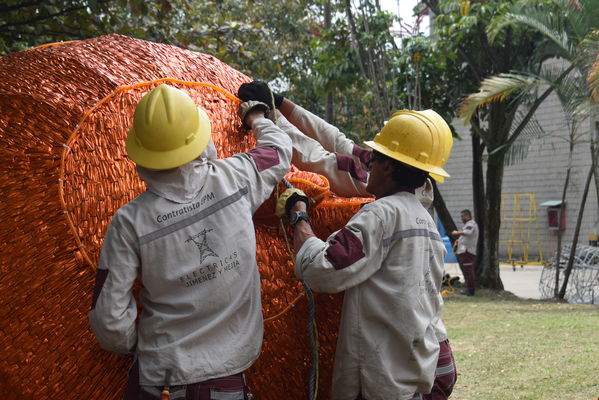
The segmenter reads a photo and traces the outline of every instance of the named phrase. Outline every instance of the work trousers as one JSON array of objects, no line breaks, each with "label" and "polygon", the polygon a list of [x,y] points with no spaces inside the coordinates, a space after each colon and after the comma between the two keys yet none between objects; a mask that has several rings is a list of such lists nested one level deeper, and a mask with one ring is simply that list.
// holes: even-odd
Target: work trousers
[{"label": "work trousers", "polygon": [[454,357],[448,340],[439,343],[440,347],[439,358],[435,373],[435,379],[431,393],[423,395],[423,400],[444,400],[448,399],[452,391],[457,378],[457,374]]},{"label": "work trousers", "polygon": [[[419,394],[420,393],[415,393],[411,400],[422,400],[424,399],[423,395]],[[362,398],[361,394],[355,399],[358,400],[368,400],[363,397]]]},{"label": "work trousers", "polygon": [[[192,384],[172,386],[169,389],[171,400],[244,400],[246,391],[243,374],[239,373],[230,376],[212,379]],[[124,396],[124,400],[159,400],[164,387],[160,386],[141,386],[139,382],[139,365],[136,360],[130,370]]]},{"label": "work trousers", "polygon": [[466,287],[471,294],[474,294],[476,285],[474,266],[476,256],[468,252],[464,252],[457,255],[459,263],[460,268],[463,274],[465,281]]},{"label": "work trousers", "polygon": [[[455,383],[457,379],[457,372],[452,351],[448,340],[439,343],[440,347],[438,363],[435,372],[435,379],[431,393],[423,395],[416,393],[412,399],[413,400],[447,400],[452,392]],[[355,400],[366,400],[360,394]]]}]

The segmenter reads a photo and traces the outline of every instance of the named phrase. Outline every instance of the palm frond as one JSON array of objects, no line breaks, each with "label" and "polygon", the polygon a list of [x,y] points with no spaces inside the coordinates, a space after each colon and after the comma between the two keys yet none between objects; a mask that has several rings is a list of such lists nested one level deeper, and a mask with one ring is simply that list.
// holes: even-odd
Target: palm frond
[{"label": "palm frond", "polygon": [[584,120],[588,118],[593,115],[599,115],[599,105],[592,100],[591,97],[581,97],[571,102],[572,112],[573,117],[580,121]]},{"label": "palm frond", "polygon": [[526,92],[540,84],[539,77],[521,73],[503,73],[499,75],[484,79],[481,84],[479,92],[469,95],[464,101],[459,112],[460,117],[464,119],[466,124],[471,120],[478,108],[495,101],[503,101],[512,94],[519,91]]},{"label": "palm frond", "polygon": [[580,63],[585,65],[584,71],[587,75],[588,84],[594,100],[599,103],[599,30],[595,30],[588,34],[579,46],[579,52],[581,59]]},{"label": "palm frond", "polygon": [[564,72],[572,66],[571,62],[561,59],[553,59],[545,61],[538,73],[539,78],[547,82],[556,82],[560,81],[562,85],[574,85],[579,83],[582,77],[579,71],[575,68],[568,73],[567,75],[563,76]]},{"label": "palm frond", "polygon": [[558,97],[566,115],[566,118],[573,117],[577,115],[576,109],[578,104],[590,95],[588,88],[585,81],[585,77],[576,69],[563,77],[564,72],[570,64],[559,60],[546,62],[539,73],[539,78],[543,80],[554,87],[556,96]]},{"label": "palm frond", "polygon": [[[533,143],[551,135],[543,129],[538,120],[533,117],[533,118],[529,120],[522,132],[506,151],[504,161],[504,165],[508,166],[516,164],[527,158],[530,148]],[[524,118],[526,112],[520,111],[515,115],[513,127],[518,126]]]},{"label": "palm frond", "polygon": [[529,15],[519,14],[514,14],[510,13],[506,14],[506,18],[511,21],[512,24],[518,24],[528,26],[534,29],[558,46],[564,58],[571,59],[574,51],[572,44],[567,32],[564,28],[563,21],[553,13],[541,12],[536,13],[529,11]]}]

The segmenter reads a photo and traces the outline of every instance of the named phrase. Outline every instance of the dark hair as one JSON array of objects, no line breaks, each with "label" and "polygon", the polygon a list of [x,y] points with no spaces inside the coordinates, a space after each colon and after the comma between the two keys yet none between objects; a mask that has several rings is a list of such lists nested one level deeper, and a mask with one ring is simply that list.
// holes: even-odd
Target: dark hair
[{"label": "dark hair", "polygon": [[398,184],[412,189],[416,189],[424,184],[429,176],[427,172],[413,167],[387,156],[377,151],[373,151],[372,156],[372,161],[376,160],[379,161],[389,161],[394,168],[392,176],[393,180]]},{"label": "dark hair", "polygon": [[471,217],[472,215],[470,210],[469,209],[465,209],[463,210],[459,213],[464,214],[465,214]]}]

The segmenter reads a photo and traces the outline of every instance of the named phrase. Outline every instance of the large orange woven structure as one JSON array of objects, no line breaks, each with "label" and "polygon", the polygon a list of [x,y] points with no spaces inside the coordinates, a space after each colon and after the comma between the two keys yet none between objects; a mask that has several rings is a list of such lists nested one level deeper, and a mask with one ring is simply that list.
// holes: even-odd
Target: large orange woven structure
[{"label": "large orange woven structure", "polygon": [[[115,210],[146,189],[134,171],[134,165],[124,154],[124,141],[136,104],[143,94],[165,80],[189,93],[208,113],[213,123],[213,138],[221,158],[248,150],[255,144],[252,135],[243,130],[236,115],[238,100],[231,94],[249,78],[211,56],[116,35],[110,35],[94,39],[40,47],[0,57],[0,166],[2,173],[0,188],[1,225],[0,296],[0,393],[3,399],[116,399],[121,397],[129,361],[100,350],[89,328],[87,320],[99,251],[108,222]],[[261,357],[248,373],[249,381],[258,399],[298,399],[306,397],[311,348],[307,336],[308,307],[303,290],[295,278],[282,232],[273,213],[275,201],[271,197],[255,215],[265,321],[265,339]],[[319,237],[324,237],[342,226],[366,199],[345,199],[332,196],[324,177],[295,170],[286,177],[321,202],[311,211]],[[319,399],[328,397],[341,296],[317,295],[315,304],[320,343]]]}]

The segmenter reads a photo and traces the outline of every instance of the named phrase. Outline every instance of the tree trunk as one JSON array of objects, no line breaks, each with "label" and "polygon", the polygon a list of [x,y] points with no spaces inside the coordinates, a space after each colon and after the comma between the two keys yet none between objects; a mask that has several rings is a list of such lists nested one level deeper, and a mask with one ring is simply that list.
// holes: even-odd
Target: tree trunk
[{"label": "tree trunk", "polygon": [[[326,115],[326,121],[332,124],[335,124],[334,117],[334,112],[333,93],[331,89],[327,93],[325,107]],[[332,16],[331,5],[330,1],[326,1],[324,5],[324,28],[330,31],[332,22]]]},{"label": "tree trunk", "polygon": [[442,223],[446,233],[450,240],[452,247],[457,238],[452,237],[449,233],[457,229],[455,222],[454,222],[441,194],[435,181],[431,179],[432,184],[434,193],[433,205]]},{"label": "tree trunk", "polygon": [[501,222],[501,199],[504,170],[505,151],[496,151],[507,141],[517,104],[507,104],[499,102],[495,102],[489,105],[487,120],[489,129],[485,133],[485,141],[488,155],[485,188],[485,205],[484,212],[486,217],[484,229],[484,251],[479,268],[480,274],[477,283],[480,287],[503,291],[503,285],[500,277],[499,264],[499,242]]},{"label": "tree trunk", "polygon": [[363,62],[366,58],[364,49],[359,38],[355,22],[351,8],[351,0],[345,0],[345,7],[346,15],[348,19],[348,24],[350,28],[351,37],[354,47],[356,55],[356,60],[360,70],[363,77],[367,77],[366,71]]},{"label": "tree trunk", "polygon": [[[483,168],[483,159],[484,145],[480,137],[473,130],[472,135],[472,180],[474,219],[477,223],[479,228],[479,234],[477,246],[477,255],[474,267],[477,278],[481,272],[480,267],[484,254],[484,240],[485,236],[484,231],[486,218],[485,213],[485,190]],[[478,119],[472,123],[478,125]]]},{"label": "tree trunk", "polygon": [[[591,124],[591,134],[592,142],[596,147],[596,143],[599,133],[599,122],[595,122]],[[597,162],[595,165],[595,171],[594,178],[597,202],[596,206],[599,207],[599,175],[597,172]],[[599,235],[599,221],[595,221],[594,233]],[[591,113],[591,117],[594,122],[595,120],[595,113]]]},{"label": "tree trunk", "polygon": [[559,267],[561,259],[561,253],[562,241],[563,233],[561,229],[562,214],[563,214],[565,198],[570,175],[570,169],[568,169],[567,174],[566,180],[564,184],[562,196],[562,201],[558,215],[558,222],[557,241],[556,264],[556,271],[554,292],[554,296],[557,300],[559,297]]},{"label": "tree trunk", "polygon": [[373,95],[373,99],[372,102],[379,127],[382,127],[384,121],[387,113],[383,110],[384,106],[382,103],[383,99],[379,89],[373,57],[372,50],[371,48],[366,49],[357,28],[353,13],[351,7],[351,0],[346,0],[345,5],[345,10],[353,44],[359,59],[358,64],[362,75],[367,79],[370,84]]},{"label": "tree trunk", "polygon": [[581,226],[585,205],[591,181],[595,171],[597,154],[594,146],[591,146],[592,156],[592,164],[589,170],[586,181],[575,228],[573,239],[572,241],[570,254],[566,268],[564,272],[564,279],[562,286],[558,295],[558,299],[564,299],[569,279],[573,266],[575,253]]},{"label": "tree trunk", "polygon": [[484,229],[484,240],[485,250],[480,267],[480,276],[477,282],[481,287],[499,290],[503,290],[503,285],[499,273],[499,258],[498,254],[499,248],[500,216],[501,199],[502,181],[504,168],[503,161],[503,155],[493,158],[501,159],[487,165],[485,207],[485,212],[487,219]]},{"label": "tree trunk", "polygon": [[559,268],[561,257],[561,248],[563,233],[561,226],[562,216],[564,209],[569,181],[571,173],[571,168],[573,157],[573,152],[575,143],[574,138],[573,131],[570,136],[571,140],[570,141],[569,153],[568,166],[566,174],[566,178],[564,184],[562,192],[561,203],[558,215],[557,245],[555,270],[556,272],[554,292],[554,298],[558,299],[559,293]]}]

